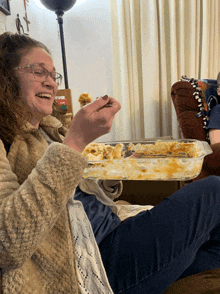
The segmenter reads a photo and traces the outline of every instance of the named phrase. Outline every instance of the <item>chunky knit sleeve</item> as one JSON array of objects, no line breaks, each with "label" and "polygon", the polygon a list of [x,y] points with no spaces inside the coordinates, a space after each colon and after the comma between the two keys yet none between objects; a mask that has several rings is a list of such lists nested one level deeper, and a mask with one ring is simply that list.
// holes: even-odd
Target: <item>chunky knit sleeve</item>
[{"label": "chunky knit sleeve", "polygon": [[118,198],[121,194],[123,190],[123,182],[119,180],[118,181],[112,180],[114,181],[108,180],[99,180],[98,183],[104,192],[109,198],[113,200]]},{"label": "chunky knit sleeve", "polygon": [[16,175],[12,171],[5,152],[2,142],[0,140],[0,267],[7,269],[20,267],[31,257],[55,223],[65,207],[69,198],[78,184],[83,174],[83,171],[87,164],[87,161],[84,156],[65,145],[58,143],[52,143],[24,183],[19,186]]}]

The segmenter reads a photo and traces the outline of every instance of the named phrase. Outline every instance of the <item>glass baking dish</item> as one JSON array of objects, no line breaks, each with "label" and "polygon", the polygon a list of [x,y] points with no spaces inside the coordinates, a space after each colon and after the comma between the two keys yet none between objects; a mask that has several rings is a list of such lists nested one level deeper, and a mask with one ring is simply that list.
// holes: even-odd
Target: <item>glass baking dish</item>
[{"label": "glass baking dish", "polygon": [[[123,142],[123,153],[122,158],[118,159],[89,160],[89,165],[84,171],[84,178],[94,179],[131,180],[142,180],[181,181],[190,180],[196,177],[200,174],[205,156],[212,153],[212,151],[208,143],[204,141],[200,141],[192,139],[181,139],[179,140],[161,140],[137,142]],[[108,144],[114,147],[117,143]]]}]

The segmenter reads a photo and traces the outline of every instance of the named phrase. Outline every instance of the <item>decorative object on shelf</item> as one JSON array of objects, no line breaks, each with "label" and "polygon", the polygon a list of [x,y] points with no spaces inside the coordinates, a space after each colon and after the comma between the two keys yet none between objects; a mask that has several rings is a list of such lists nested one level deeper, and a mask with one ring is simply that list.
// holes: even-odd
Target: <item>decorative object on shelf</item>
[{"label": "decorative object on shelf", "polygon": [[27,7],[29,0],[24,0],[25,15],[23,18],[25,20],[27,28],[28,33],[29,31],[29,26],[30,22],[27,15]]},{"label": "decorative object on shelf", "polygon": [[17,14],[16,23],[17,32],[20,34],[21,34],[21,28],[23,32],[24,34],[24,29],[21,23],[21,21],[19,17],[19,14]]},{"label": "decorative object on shelf", "polygon": [[76,2],[76,0],[40,0],[42,3],[46,8],[55,12],[58,18],[57,19],[59,25],[60,31],[61,48],[62,52],[63,65],[64,77],[65,85],[65,89],[67,89],[69,88],[68,83],[67,68],[66,64],[65,45],[64,41],[63,24],[63,16],[64,12],[72,8]]},{"label": "decorative object on shelf", "polygon": [[22,0],[24,1],[24,5],[25,11],[27,11],[27,7],[29,2],[29,0]]},{"label": "decorative object on shelf", "polygon": [[66,100],[65,96],[57,96],[56,99],[57,103],[60,107],[62,109],[67,110],[67,98]]},{"label": "decorative object on shelf", "polygon": [[11,15],[10,8],[9,0],[0,0],[0,12],[1,10],[4,14],[8,15]]},{"label": "decorative object on shelf", "polygon": [[61,115],[60,118],[58,117],[64,126],[68,128],[73,118],[72,97],[71,99],[71,89],[61,89],[57,91],[56,99],[57,103],[60,107],[62,111],[66,111],[66,113],[65,115]]},{"label": "decorative object on shelf", "polygon": [[59,90],[58,91],[56,97],[57,104],[61,107],[61,109],[67,110],[67,113],[69,113],[73,114],[72,102],[71,91],[70,89],[61,89]]}]

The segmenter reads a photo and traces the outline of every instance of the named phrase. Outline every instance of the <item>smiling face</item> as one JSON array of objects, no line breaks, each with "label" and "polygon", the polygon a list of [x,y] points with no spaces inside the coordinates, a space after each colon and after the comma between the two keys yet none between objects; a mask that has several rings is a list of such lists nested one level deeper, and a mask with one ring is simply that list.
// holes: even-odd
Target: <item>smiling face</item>
[{"label": "smiling face", "polygon": [[[49,76],[40,81],[32,74],[32,68],[24,68],[16,70],[16,71],[20,84],[21,91],[23,100],[27,106],[27,108],[31,113],[31,117],[29,121],[34,127],[38,128],[40,120],[44,117],[52,113],[52,107],[58,88],[57,83]],[[52,58],[47,52],[40,48],[35,47],[22,56],[20,63],[17,67],[23,67],[29,65],[36,64],[40,64],[46,69],[50,72],[55,71]]]}]

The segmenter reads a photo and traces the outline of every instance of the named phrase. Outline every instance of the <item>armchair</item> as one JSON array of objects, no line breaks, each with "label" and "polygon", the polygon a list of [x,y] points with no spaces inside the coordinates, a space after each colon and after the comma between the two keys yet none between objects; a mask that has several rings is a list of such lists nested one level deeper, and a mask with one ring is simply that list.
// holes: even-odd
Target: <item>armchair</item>
[{"label": "armchair", "polygon": [[[185,75],[182,79],[174,84],[171,89],[171,96],[176,112],[181,131],[184,138],[201,140],[202,141],[206,141],[210,144],[208,133],[206,129],[206,125],[208,121],[209,111],[218,103],[220,103],[220,98],[217,94],[216,88],[217,82],[216,80],[200,80],[188,79]],[[179,294],[183,293],[194,294],[199,294],[206,293],[215,294],[220,293],[220,269],[216,269],[207,271],[181,279],[172,284],[163,294]],[[212,149],[213,153],[205,157],[203,166],[200,175],[192,181],[195,181],[204,178],[210,175],[220,175],[220,143],[209,145]]]},{"label": "armchair", "polygon": [[[183,76],[182,79],[174,84],[171,89],[171,95],[174,106],[176,111],[177,117],[181,130],[182,134],[184,138],[201,140],[202,141],[206,141],[210,144],[208,133],[206,129],[206,125],[209,118],[209,112],[215,105],[220,103],[220,98],[217,94],[217,80],[199,80],[189,79],[185,76]],[[205,157],[203,165],[202,170],[199,176],[192,181],[195,181],[204,178],[210,175],[220,175],[220,143],[210,145],[213,153]]]}]

